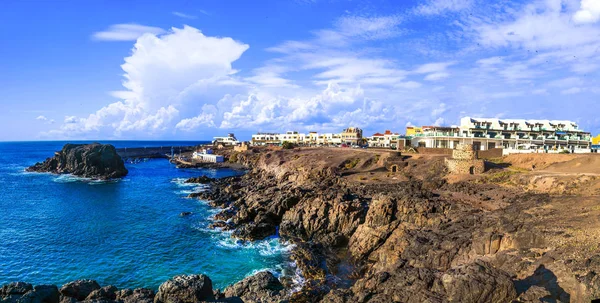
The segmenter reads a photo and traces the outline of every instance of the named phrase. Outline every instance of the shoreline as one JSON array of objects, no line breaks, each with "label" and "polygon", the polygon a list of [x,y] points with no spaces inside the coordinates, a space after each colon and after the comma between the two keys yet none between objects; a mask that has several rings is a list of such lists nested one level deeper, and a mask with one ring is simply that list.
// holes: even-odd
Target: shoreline
[{"label": "shoreline", "polygon": [[[585,161],[585,167],[600,164],[595,157],[513,156],[495,160],[500,163],[481,175],[448,175],[443,155],[403,155],[378,151],[315,149],[278,150],[258,148],[235,154],[233,165],[245,168],[246,174],[215,179],[196,177],[198,183],[209,184],[205,190],[189,194],[189,198],[203,199],[216,210],[211,227],[231,235],[232,239],[252,243],[277,235],[279,240],[292,242],[290,258],[304,283],[295,287],[282,279],[264,278],[278,285],[276,291],[268,287],[255,291],[246,290],[247,281],[267,274],[257,273],[227,287],[240,289],[234,293],[243,302],[277,302],[281,300],[321,302],[362,302],[364,297],[383,302],[461,298],[468,302],[474,292],[487,301],[510,301],[532,296],[530,289],[536,290],[543,297],[583,302],[600,294],[600,282],[594,278],[600,266],[593,254],[572,255],[574,251],[554,241],[570,241],[571,245],[585,245],[590,242],[583,236],[548,231],[548,225],[571,234],[575,218],[582,215],[600,215],[600,209],[593,208],[598,195],[586,187],[600,185],[596,177],[572,173],[569,167],[576,169]],[[544,160],[543,176],[519,168]],[[547,285],[543,277],[550,274],[556,276],[561,285]],[[578,215],[568,203],[578,203],[588,210]],[[540,188],[540,178],[552,184]],[[573,186],[560,186],[565,183],[576,182]],[[211,168],[231,168],[227,166],[216,165]],[[556,212],[543,212],[549,207]],[[560,221],[567,220],[569,229]]]}]

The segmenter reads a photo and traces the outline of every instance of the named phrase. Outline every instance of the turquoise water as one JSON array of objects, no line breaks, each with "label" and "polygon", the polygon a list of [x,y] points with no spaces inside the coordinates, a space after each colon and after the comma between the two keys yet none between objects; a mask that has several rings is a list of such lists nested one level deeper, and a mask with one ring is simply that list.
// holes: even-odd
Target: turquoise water
[{"label": "turquoise water", "polygon": [[[210,276],[217,289],[235,282],[256,271],[266,269],[280,271],[287,259],[288,246],[280,244],[275,238],[246,245],[234,242],[227,234],[208,229],[209,217],[217,212],[202,201],[184,198],[191,191],[201,190],[201,186],[182,184],[186,178],[205,174],[211,177],[231,176],[238,172],[230,170],[177,169],[167,161],[160,159],[127,165],[130,175],[116,182],[96,182],[72,177],[24,172],[24,168],[48,157],[61,148],[64,142],[0,142],[0,285],[13,281],[24,281],[35,284],[50,283],[60,285],[71,280],[87,278],[95,279],[102,285],[115,285],[120,288],[147,287],[156,289],[163,282],[174,275],[183,274],[203,273]],[[133,142],[119,141],[111,143],[118,147],[192,145],[188,142]],[[190,217],[178,217],[184,211],[194,212]]]}]

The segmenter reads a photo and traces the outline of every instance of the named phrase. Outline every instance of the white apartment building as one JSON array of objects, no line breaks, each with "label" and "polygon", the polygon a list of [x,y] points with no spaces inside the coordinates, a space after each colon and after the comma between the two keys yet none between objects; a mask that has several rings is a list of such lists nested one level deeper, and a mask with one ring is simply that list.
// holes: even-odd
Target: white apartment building
[{"label": "white apartment building", "polygon": [[241,142],[238,141],[233,133],[229,133],[227,137],[214,137],[213,143],[214,145],[218,144],[229,145],[236,145]]},{"label": "white apartment building", "polygon": [[422,126],[423,133],[413,137],[410,143],[414,146],[437,148],[455,148],[459,143],[472,144],[477,150],[485,150],[495,148],[503,148],[508,151],[558,151],[567,150],[573,152],[586,152],[591,148],[591,134],[580,129],[575,122],[563,120],[500,119],[496,118],[478,118],[466,117],[461,119],[460,126],[443,127],[437,126]]},{"label": "white apartment building", "polygon": [[327,145],[354,144],[359,140],[362,139],[362,130],[355,128],[349,128],[340,133],[325,133],[309,132],[308,134],[300,133],[296,131],[288,131],[285,133],[258,133],[252,135],[251,143],[254,145],[279,145],[284,143],[282,142],[289,142],[301,145],[313,146],[320,145]]},{"label": "white apartment building", "polygon": [[400,136],[398,133],[393,133],[389,130],[387,130],[383,133],[376,133],[366,139],[369,147],[394,148],[396,148],[398,140],[399,140]]}]

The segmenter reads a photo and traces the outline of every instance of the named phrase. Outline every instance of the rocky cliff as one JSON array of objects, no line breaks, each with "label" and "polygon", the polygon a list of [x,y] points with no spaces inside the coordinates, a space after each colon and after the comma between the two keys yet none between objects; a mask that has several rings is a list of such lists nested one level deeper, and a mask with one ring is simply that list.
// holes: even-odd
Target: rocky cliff
[{"label": "rocky cliff", "polygon": [[125,176],[128,172],[121,157],[117,154],[116,149],[111,144],[104,144],[94,143],[92,144],[66,144],[61,151],[56,152],[54,156],[45,160],[44,162],[38,163],[28,168],[27,171],[36,172],[48,172],[58,174],[71,174],[83,177],[97,179],[104,179],[119,178]]},{"label": "rocky cliff", "polygon": [[[538,302],[546,300],[561,302],[587,302],[598,297],[600,264],[589,266],[600,251],[595,248],[573,258],[573,246],[576,242],[569,227],[553,226],[552,220],[568,217],[569,211],[560,213],[554,210],[562,200],[542,193],[528,193],[521,189],[474,181],[463,181],[447,184],[442,158],[399,159],[393,153],[324,149],[308,149],[288,151],[258,150],[236,155],[235,159],[252,169],[247,175],[212,181],[210,190],[190,196],[208,200],[213,206],[224,208],[212,226],[233,231],[232,237],[252,241],[272,235],[278,230],[282,239],[296,243],[292,257],[306,281],[300,290],[283,297],[291,302]],[[398,172],[387,171],[384,166],[391,161],[401,168]],[[247,302],[281,302],[281,297],[252,300]]]}]

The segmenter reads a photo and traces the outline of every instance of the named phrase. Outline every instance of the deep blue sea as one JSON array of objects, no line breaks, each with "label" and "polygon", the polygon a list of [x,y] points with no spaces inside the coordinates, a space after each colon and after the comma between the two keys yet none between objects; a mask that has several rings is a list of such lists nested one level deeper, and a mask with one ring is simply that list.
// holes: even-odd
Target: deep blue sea
[{"label": "deep blue sea", "polygon": [[[25,168],[52,155],[67,142],[0,142],[0,285],[14,281],[23,281],[35,284],[62,284],[77,279],[89,278],[97,280],[102,285],[114,285],[120,288],[147,287],[157,289],[160,284],[175,275],[201,273],[210,275],[215,288],[222,288],[260,270],[269,269],[278,273],[287,262],[289,246],[281,244],[277,238],[246,244],[233,241],[228,234],[208,229],[209,218],[217,212],[203,201],[185,198],[187,194],[203,187],[182,183],[186,178],[197,176],[224,177],[240,173],[232,170],[179,169],[162,158],[134,164],[126,164],[129,171],[128,177],[112,182],[89,181],[66,175],[56,175],[24,172]],[[200,142],[100,141],[120,147],[166,146],[192,145]],[[179,217],[180,212],[194,212],[190,217]]]}]

